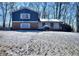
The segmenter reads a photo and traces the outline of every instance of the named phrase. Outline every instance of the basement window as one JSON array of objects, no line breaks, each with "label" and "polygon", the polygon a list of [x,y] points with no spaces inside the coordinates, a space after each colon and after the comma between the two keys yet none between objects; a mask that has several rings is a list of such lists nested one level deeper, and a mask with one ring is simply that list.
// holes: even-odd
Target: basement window
[{"label": "basement window", "polygon": [[26,13],[21,13],[20,15],[20,19],[30,19],[30,14]]}]

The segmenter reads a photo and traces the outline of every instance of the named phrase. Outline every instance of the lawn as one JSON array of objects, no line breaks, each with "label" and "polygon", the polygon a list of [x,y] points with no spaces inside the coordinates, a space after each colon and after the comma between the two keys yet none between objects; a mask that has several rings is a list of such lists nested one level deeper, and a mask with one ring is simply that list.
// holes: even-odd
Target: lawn
[{"label": "lawn", "polygon": [[0,55],[3,56],[24,56],[24,55],[26,56],[31,55],[29,56],[33,55],[31,56],[38,56],[36,55],[40,56],[38,55],[45,56],[72,56],[72,55],[76,56],[78,55],[79,57],[79,35],[78,33],[66,32],[49,31],[0,31]]}]

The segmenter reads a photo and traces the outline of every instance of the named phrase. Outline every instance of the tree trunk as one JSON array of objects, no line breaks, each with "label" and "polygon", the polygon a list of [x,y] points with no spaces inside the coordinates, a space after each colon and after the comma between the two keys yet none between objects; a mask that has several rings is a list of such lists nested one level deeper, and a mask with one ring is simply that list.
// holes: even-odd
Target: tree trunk
[{"label": "tree trunk", "polygon": [[61,9],[62,3],[60,1],[59,6],[59,10],[58,15],[59,13],[58,18],[59,20],[61,17]]},{"label": "tree trunk", "polygon": [[76,13],[76,20],[77,30],[75,31],[79,32],[79,7],[77,3],[76,6],[77,8]]},{"label": "tree trunk", "polygon": [[58,19],[58,2],[56,2],[56,12],[55,19]]},{"label": "tree trunk", "polygon": [[10,29],[11,23],[11,19],[12,15],[10,14],[9,26],[9,30]]},{"label": "tree trunk", "polygon": [[47,2],[44,2],[43,11],[43,17],[45,20],[46,16],[46,12]]}]

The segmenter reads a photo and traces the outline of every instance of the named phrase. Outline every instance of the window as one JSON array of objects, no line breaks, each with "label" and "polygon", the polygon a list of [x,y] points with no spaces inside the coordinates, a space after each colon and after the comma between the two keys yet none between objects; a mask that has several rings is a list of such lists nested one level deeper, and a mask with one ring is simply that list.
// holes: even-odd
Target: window
[{"label": "window", "polygon": [[28,23],[21,23],[20,26],[20,28],[30,28],[30,24]]},{"label": "window", "polygon": [[59,23],[54,23],[53,28],[55,29],[59,29]]},{"label": "window", "polygon": [[20,19],[30,19],[30,14],[26,13],[21,13],[20,15]]}]

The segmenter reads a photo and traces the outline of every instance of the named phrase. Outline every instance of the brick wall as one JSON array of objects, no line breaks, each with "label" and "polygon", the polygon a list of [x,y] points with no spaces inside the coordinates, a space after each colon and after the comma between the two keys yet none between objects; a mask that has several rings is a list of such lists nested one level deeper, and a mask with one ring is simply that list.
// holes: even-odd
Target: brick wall
[{"label": "brick wall", "polygon": [[[38,22],[12,22],[12,29],[18,30],[25,29],[38,29]],[[29,23],[30,24],[30,28],[21,28],[20,25],[22,23]]]}]

